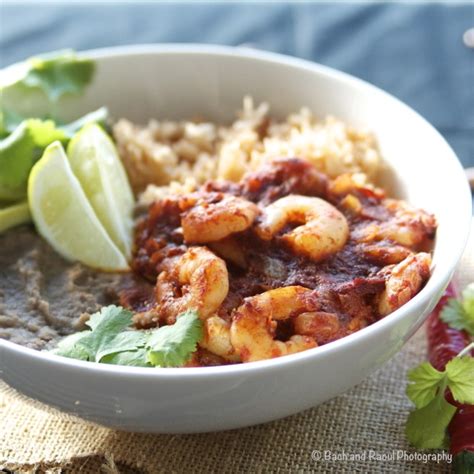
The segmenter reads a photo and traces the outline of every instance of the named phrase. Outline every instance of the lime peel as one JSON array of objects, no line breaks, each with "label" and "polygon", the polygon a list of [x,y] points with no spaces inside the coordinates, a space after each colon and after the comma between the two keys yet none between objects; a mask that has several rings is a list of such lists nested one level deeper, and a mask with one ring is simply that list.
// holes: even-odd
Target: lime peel
[{"label": "lime peel", "polygon": [[60,142],[56,141],[47,147],[42,157],[34,166],[29,177],[28,188],[28,197],[31,213],[38,231],[50,244],[56,251],[68,260],[76,260],[90,267],[111,271],[117,271],[128,270],[127,260],[111,239],[95,213],[69,163],[63,147]]},{"label": "lime peel", "polygon": [[26,201],[21,203],[9,206],[0,210],[0,233],[1,233],[11,228],[16,226],[30,221],[31,219],[28,202]]},{"label": "lime peel", "polygon": [[134,205],[134,197],[125,171],[114,144],[110,138],[101,127],[94,123],[90,123],[81,129],[73,138],[68,146],[68,159],[74,174],[79,181],[92,207],[111,239],[126,257],[130,259],[132,244],[132,231],[133,223],[132,216]]}]

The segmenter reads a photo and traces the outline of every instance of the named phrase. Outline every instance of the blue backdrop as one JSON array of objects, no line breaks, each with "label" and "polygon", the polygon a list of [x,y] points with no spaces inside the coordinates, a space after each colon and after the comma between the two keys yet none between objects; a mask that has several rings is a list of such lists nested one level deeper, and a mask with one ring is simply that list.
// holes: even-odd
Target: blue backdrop
[{"label": "blue backdrop", "polygon": [[36,2],[29,4],[3,3],[0,7],[0,65],[4,66],[40,52],[71,47],[79,50],[107,46],[136,43],[195,42],[235,45],[244,44],[313,60],[342,70],[367,80],[397,96],[417,110],[436,126],[451,144],[465,166],[474,166],[474,49],[468,49],[462,42],[463,32],[474,25],[474,4],[353,4],[280,3],[164,4],[114,4],[108,3],[65,4]]}]

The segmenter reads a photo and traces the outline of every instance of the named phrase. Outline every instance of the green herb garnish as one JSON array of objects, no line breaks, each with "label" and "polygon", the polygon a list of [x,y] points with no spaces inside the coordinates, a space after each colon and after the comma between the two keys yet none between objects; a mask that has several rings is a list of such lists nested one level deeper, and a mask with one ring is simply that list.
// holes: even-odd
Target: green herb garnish
[{"label": "green herb garnish", "polygon": [[92,315],[87,323],[91,329],[74,334],[61,340],[53,351],[56,354],[76,359],[112,364],[148,367],[179,367],[185,364],[191,355],[197,349],[197,344],[202,337],[202,324],[196,311],[189,310],[177,317],[175,324],[148,331],[132,330],[132,313],[126,309],[112,305],[104,308],[99,312]]},{"label": "green herb garnish", "polygon": [[[12,69],[11,73],[4,73],[0,87],[0,202],[17,203],[25,199],[29,174],[33,166],[48,145],[57,140],[66,145],[73,135],[86,124],[93,122],[105,125],[109,111],[103,107],[67,124],[60,122],[56,114],[59,99],[66,95],[81,94],[92,79],[95,68],[94,62],[90,59],[79,57],[72,51],[68,50],[28,59],[21,66]],[[40,91],[46,98],[47,106],[43,116],[38,116],[37,111],[33,111],[35,102],[30,96],[33,91]],[[4,231],[13,226],[28,221],[28,216],[21,220],[7,220],[0,216],[0,230]]]},{"label": "green herb garnish", "polygon": [[30,58],[25,61],[25,67],[21,69],[21,74],[14,78],[13,82],[3,86],[10,91],[14,88],[19,89],[22,93],[30,89],[39,89],[43,91],[51,102],[56,102],[63,96],[69,94],[80,94],[92,79],[95,69],[95,65],[93,61],[86,58],[78,57],[74,51],[70,50],[64,50]]},{"label": "green herb garnish", "polygon": [[434,449],[446,447],[446,430],[457,409],[445,399],[445,391],[449,388],[455,401],[465,404],[474,404],[474,358],[467,355],[474,346],[474,342],[468,346],[455,358],[448,362],[444,371],[438,371],[429,363],[423,363],[408,373],[409,384],[407,388],[407,395],[415,405],[416,409],[410,413],[406,427],[406,435],[411,444],[418,448],[429,448]]},{"label": "green herb garnish", "polygon": [[147,360],[153,365],[163,367],[175,367],[182,366],[188,359],[190,354],[196,350],[197,344],[201,339],[203,334],[202,325],[201,321],[198,317],[196,311],[191,310],[182,314],[173,325],[163,327],[151,333],[146,345],[147,351]]},{"label": "green herb garnish", "polygon": [[451,298],[441,312],[441,319],[451,327],[455,329],[464,330],[474,337],[474,283],[472,283],[466,287],[462,293],[462,297],[461,301],[455,298]]}]

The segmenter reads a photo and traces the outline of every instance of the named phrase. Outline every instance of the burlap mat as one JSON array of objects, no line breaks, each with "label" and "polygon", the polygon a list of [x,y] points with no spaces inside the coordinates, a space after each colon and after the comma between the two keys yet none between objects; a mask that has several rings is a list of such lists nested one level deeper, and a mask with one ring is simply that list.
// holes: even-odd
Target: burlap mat
[{"label": "burlap mat", "polygon": [[[301,472],[360,472],[429,473],[450,472],[450,466],[445,462],[425,461],[408,458],[417,453],[405,442],[404,425],[411,406],[405,395],[406,371],[425,358],[425,336],[422,328],[394,359],[370,378],[349,392],[318,407],[279,421],[244,429],[203,435],[153,435],[124,433],[89,424],[25,398],[4,385],[0,385],[0,468],[16,472],[127,473],[159,473],[163,472],[192,473]],[[473,234],[460,268],[459,277],[461,286],[474,279],[474,236]],[[325,450],[338,457],[338,461],[315,460],[319,451],[324,456]],[[366,461],[352,461],[349,456],[366,452]],[[380,459],[369,459],[369,450]]]}]

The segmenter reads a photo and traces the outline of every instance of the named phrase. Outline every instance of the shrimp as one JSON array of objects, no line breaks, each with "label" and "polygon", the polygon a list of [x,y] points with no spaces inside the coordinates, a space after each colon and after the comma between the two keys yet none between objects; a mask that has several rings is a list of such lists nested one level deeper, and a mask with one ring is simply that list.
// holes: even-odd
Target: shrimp
[{"label": "shrimp", "polygon": [[344,215],[329,203],[319,198],[294,195],[290,195],[276,201],[265,208],[261,221],[256,227],[257,234],[264,240],[270,240],[289,223],[304,223],[284,234],[281,239],[296,253],[305,255],[315,261],[320,261],[342,249],[346,242],[349,234],[349,229],[347,221]]},{"label": "shrimp", "polygon": [[359,229],[355,232],[353,237],[358,241],[367,243],[387,239],[402,245],[412,248],[419,245],[434,234],[436,227],[436,220],[433,215],[419,209],[413,208],[404,202],[392,199],[385,199],[382,206],[392,215],[388,219],[382,222],[373,222]]},{"label": "shrimp", "polygon": [[[251,202],[243,198],[221,193],[210,193],[206,198],[202,197],[197,198],[191,207],[184,211],[181,220],[184,239],[185,243],[207,243],[221,240],[229,236],[234,233],[244,231],[252,225],[259,212],[258,206]],[[192,198],[186,197],[186,202],[183,206],[188,207],[192,202]]]},{"label": "shrimp", "polygon": [[340,330],[340,322],[337,314],[320,311],[316,311],[312,312],[305,312],[298,315],[294,321],[294,329],[297,334],[305,335],[314,337],[318,341],[319,345],[328,342],[336,337]]},{"label": "shrimp", "polygon": [[376,242],[378,243],[364,244],[360,244],[357,248],[358,253],[359,253],[372,262],[379,263],[383,265],[394,264],[399,263],[413,253],[406,247],[399,245],[395,245],[390,242]]},{"label": "shrimp", "polygon": [[389,269],[389,275],[385,285],[385,291],[381,294],[378,305],[380,314],[384,316],[396,310],[412,298],[420,289],[423,284],[430,274],[431,256],[427,253],[422,252],[410,256],[406,258],[401,262]]},{"label": "shrimp", "polygon": [[230,333],[231,344],[243,362],[254,361],[277,357],[306,350],[317,346],[317,342],[313,337],[302,335],[293,335],[287,342],[279,341],[274,339],[277,321],[286,320],[312,308],[310,298],[311,290],[300,286],[290,286],[267,291],[261,294],[245,299],[243,304],[233,312]]},{"label": "shrimp", "polygon": [[197,310],[201,319],[205,319],[215,313],[228,294],[229,286],[229,278],[225,262],[205,247],[191,247],[182,256],[177,258],[169,265],[169,269],[162,271],[158,277],[156,288],[156,298],[159,308],[160,319],[164,319],[171,325],[182,311],[193,308]]},{"label": "shrimp", "polygon": [[214,315],[204,321],[204,335],[202,340],[199,345],[210,352],[219,356],[231,362],[240,362],[240,356],[235,351],[234,347],[232,346],[230,332],[230,324],[226,321],[218,316]]}]

